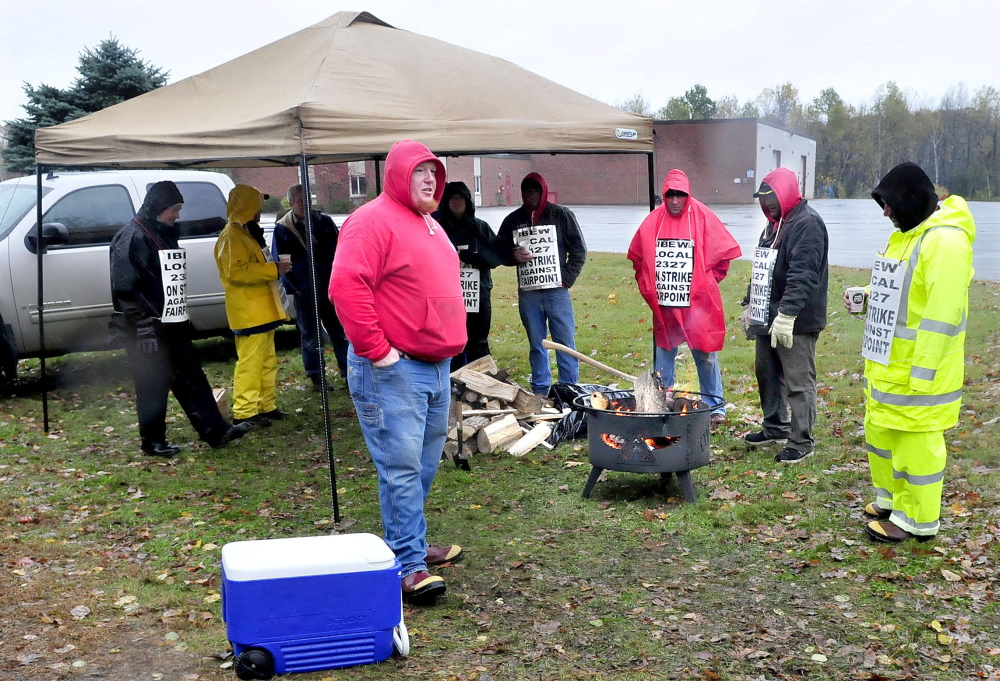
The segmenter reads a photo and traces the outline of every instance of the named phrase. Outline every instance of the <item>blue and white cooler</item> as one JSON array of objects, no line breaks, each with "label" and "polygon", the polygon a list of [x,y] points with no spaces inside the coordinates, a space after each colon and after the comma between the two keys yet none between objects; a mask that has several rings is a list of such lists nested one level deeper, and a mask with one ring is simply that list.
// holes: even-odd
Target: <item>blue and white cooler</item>
[{"label": "blue and white cooler", "polygon": [[409,641],[402,615],[400,564],[383,540],[369,533],[232,542],[222,548],[222,613],[235,657],[234,667],[239,679],[269,679],[275,674],[298,673],[380,662],[388,658],[396,647],[401,655],[408,655]]}]

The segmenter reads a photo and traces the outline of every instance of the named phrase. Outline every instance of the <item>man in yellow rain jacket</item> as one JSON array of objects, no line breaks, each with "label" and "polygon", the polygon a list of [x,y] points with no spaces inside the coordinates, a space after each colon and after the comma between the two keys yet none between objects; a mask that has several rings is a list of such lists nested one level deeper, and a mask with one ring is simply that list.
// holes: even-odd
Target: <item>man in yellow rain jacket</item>
[{"label": "man in yellow rain jacket", "polygon": [[933,183],[919,166],[908,162],[891,169],[871,194],[898,230],[890,236],[885,252],[877,258],[868,290],[869,304],[864,340],[866,409],[865,434],[876,501],[867,505],[864,512],[874,519],[866,526],[866,533],[879,542],[899,542],[911,538],[926,540],[938,533],[944,474],[947,457],[943,431],[957,425],[961,403],[969,287],[974,271],[972,265],[975,222],[964,198],[949,196],[938,205]]},{"label": "man in yellow rain jacket", "polygon": [[230,192],[227,207],[227,224],[219,236],[215,249],[215,256],[225,293],[227,318],[235,337],[238,358],[234,374],[233,403],[233,423],[249,422],[260,427],[270,426],[271,420],[283,418],[287,415],[276,407],[275,389],[277,372],[277,361],[274,342],[274,330],[287,320],[277,287],[278,275],[288,273],[291,263],[276,263],[271,261],[262,230],[258,223],[265,195],[252,187],[238,183]]}]

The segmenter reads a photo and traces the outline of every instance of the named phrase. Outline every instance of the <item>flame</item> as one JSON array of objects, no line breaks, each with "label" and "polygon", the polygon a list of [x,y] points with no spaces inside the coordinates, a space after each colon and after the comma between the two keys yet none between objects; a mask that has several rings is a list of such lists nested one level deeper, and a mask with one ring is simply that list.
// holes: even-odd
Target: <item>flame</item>
[{"label": "flame", "polygon": [[675,436],[662,436],[664,437],[646,438],[644,440],[645,444],[652,449],[662,449],[671,446],[682,438]]},{"label": "flame", "polygon": [[612,434],[602,433],[600,436],[602,440],[606,445],[615,449],[622,449],[625,443],[625,439],[617,435]]}]

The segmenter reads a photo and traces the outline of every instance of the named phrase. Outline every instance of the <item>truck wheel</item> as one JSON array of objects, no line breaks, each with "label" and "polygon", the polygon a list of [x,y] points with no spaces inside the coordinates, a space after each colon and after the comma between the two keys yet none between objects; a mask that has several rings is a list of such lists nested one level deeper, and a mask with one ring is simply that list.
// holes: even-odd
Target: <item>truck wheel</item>
[{"label": "truck wheel", "polygon": [[264,680],[271,679],[274,674],[274,661],[272,655],[266,650],[258,648],[250,648],[239,654],[234,660],[234,669],[238,678],[242,680]]}]

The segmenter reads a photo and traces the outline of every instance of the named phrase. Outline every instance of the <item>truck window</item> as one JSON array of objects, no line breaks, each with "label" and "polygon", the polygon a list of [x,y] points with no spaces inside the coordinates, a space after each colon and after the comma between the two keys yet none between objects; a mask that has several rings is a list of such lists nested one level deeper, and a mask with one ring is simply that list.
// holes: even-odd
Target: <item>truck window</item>
[{"label": "truck window", "polygon": [[[177,186],[184,198],[184,203],[177,224],[180,239],[218,236],[226,223],[226,199],[216,184],[206,182],[176,182]],[[146,186],[147,191],[153,185],[151,183]]]},{"label": "truck window", "polygon": [[[35,208],[37,189],[34,183],[25,182],[21,183],[0,185],[0,239],[4,238],[9,232],[29,211]],[[43,197],[52,190],[48,187],[42,187]]]},{"label": "truck window", "polygon": [[65,244],[52,246],[51,250],[108,244],[121,227],[132,220],[135,214],[129,193],[125,187],[120,185],[106,185],[79,189],[62,198],[43,215],[43,223],[62,223],[69,231],[69,241]]}]

